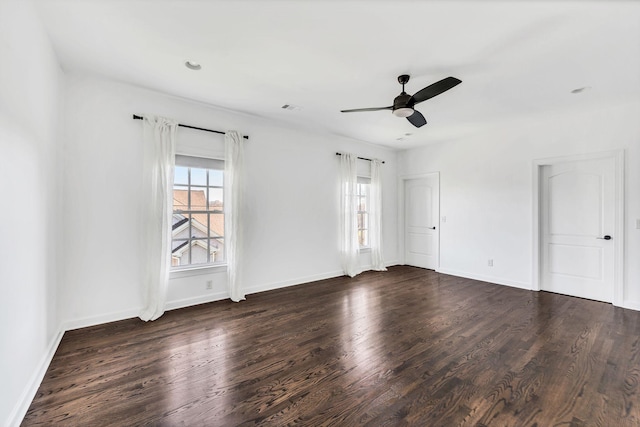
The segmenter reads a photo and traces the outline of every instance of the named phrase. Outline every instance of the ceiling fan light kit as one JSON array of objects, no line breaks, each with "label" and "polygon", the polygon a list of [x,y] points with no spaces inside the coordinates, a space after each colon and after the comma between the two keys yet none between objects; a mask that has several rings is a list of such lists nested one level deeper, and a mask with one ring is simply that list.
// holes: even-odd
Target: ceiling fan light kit
[{"label": "ceiling fan light kit", "polygon": [[394,109],[392,113],[396,116],[399,117],[405,118],[411,116],[416,111],[412,109],[414,108],[403,107],[399,107],[401,108]]},{"label": "ceiling fan light kit", "polygon": [[454,77],[448,77],[424,88],[412,95],[407,94],[404,89],[404,85],[410,80],[410,75],[400,75],[397,80],[402,86],[402,93],[395,98],[392,106],[343,110],[340,111],[344,113],[351,112],[360,112],[386,110],[392,110],[392,114],[398,117],[406,118],[410,123],[416,127],[420,127],[426,124],[426,120],[422,114],[414,109],[414,105],[434,97],[458,85],[462,81]]}]

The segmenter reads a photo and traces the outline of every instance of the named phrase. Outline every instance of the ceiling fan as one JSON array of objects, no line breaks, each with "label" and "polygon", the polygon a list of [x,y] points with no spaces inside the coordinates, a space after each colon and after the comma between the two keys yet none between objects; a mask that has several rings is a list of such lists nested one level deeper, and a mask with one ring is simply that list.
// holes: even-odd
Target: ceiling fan
[{"label": "ceiling fan", "polygon": [[403,86],[409,81],[410,75],[400,75],[397,80],[402,86],[402,93],[395,98],[392,106],[343,110],[340,111],[344,113],[351,112],[361,112],[385,110],[392,110],[393,114],[399,117],[406,117],[409,122],[418,128],[426,124],[426,120],[422,114],[413,108],[419,103],[434,97],[452,88],[461,83],[461,80],[454,77],[448,77],[426,87],[417,92],[412,96],[406,93]]}]

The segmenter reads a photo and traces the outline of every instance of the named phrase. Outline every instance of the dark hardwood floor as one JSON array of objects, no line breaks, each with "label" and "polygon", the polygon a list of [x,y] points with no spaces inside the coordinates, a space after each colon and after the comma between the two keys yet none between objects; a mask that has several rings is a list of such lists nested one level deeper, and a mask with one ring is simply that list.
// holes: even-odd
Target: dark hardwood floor
[{"label": "dark hardwood floor", "polygon": [[387,273],[369,272],[352,279],[338,278],[252,295],[240,304],[222,301],[169,312],[153,323],[132,319],[66,333],[22,425],[91,426],[127,426],[150,425],[175,426],[357,426],[640,426],[640,313],[617,308],[612,305],[544,292],[537,293],[450,276],[412,267],[393,267]]}]

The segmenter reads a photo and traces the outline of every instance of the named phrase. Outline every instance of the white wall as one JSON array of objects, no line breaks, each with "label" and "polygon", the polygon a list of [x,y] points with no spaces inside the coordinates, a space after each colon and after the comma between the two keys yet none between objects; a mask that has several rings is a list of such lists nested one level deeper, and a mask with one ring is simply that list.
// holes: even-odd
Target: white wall
[{"label": "white wall", "polygon": [[[246,201],[245,254],[243,258],[245,286],[249,293],[342,274],[338,254],[338,161],[335,151],[350,151],[364,157],[377,157],[387,161],[383,168],[384,196],[384,253],[389,263],[396,263],[397,257],[395,188],[396,170],[396,155],[394,151],[340,137],[327,137],[281,127],[256,117],[231,112],[114,82],[81,76],[68,76],[66,80],[66,124],[64,170],[64,227],[65,235],[63,286],[59,295],[61,311],[67,329],[137,315],[142,305],[140,256],[137,249],[139,228],[141,122],[132,120],[132,114],[160,114],[194,126],[224,130],[235,129],[251,136],[246,145]],[[184,275],[171,280],[167,305],[171,308],[227,297],[223,271],[201,275]],[[222,153],[222,136],[179,129],[181,142],[198,140],[192,146],[201,147],[202,138],[208,138],[212,153]],[[205,290],[206,280],[214,280],[214,290]],[[367,256],[363,256],[363,264],[369,264]]]},{"label": "white wall", "polygon": [[56,311],[57,241],[60,237],[58,226],[57,203],[59,196],[57,182],[57,140],[61,94],[61,71],[29,1],[0,0],[0,131],[0,198],[2,202],[0,213],[0,425],[12,425],[20,422],[40,382],[52,354],[61,336]]},{"label": "white wall", "polygon": [[[601,107],[597,109],[568,112],[554,112],[538,117],[487,127],[473,135],[454,141],[446,141],[421,148],[400,152],[398,156],[399,176],[440,171],[441,216],[446,216],[446,223],[441,223],[441,254],[440,271],[527,288],[532,286],[533,208],[533,160],[538,159],[623,149],[626,155],[625,203],[625,306],[640,310],[640,230],[635,229],[635,220],[640,218],[640,129],[638,123],[640,104]],[[489,258],[494,259],[494,268],[486,265]]]}]

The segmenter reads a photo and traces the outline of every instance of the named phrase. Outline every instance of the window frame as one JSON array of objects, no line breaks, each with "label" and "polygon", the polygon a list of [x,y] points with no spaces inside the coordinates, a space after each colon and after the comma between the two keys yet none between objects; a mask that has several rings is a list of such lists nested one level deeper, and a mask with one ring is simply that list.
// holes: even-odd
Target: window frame
[{"label": "window frame", "polygon": [[[356,214],[359,218],[362,214],[363,221],[358,221],[357,234],[358,234],[359,250],[363,251],[370,250],[370,238],[369,234],[370,228],[370,195],[371,181],[370,177],[358,175],[356,188],[357,206],[358,206]],[[366,232],[365,244],[360,244],[361,240],[360,236],[362,231]],[[365,210],[361,210],[362,203],[361,202],[362,198],[365,202],[364,205],[366,209]],[[361,190],[366,189],[364,193]]]},{"label": "window frame", "polygon": [[[224,229],[221,236],[212,236],[211,221],[211,215],[222,215],[224,225],[224,160],[198,156],[181,155],[175,154],[175,167],[187,168],[187,183],[177,183],[175,174],[173,183],[172,192],[177,188],[187,190],[187,209],[172,209],[172,215],[182,215],[185,219],[185,223],[189,230],[186,238],[175,239],[173,226],[171,238],[171,247],[172,261],[174,257],[174,243],[179,242],[188,247],[188,263],[181,265],[170,265],[170,273],[173,278],[176,272],[178,276],[189,276],[193,274],[202,274],[204,270],[214,270],[226,268],[226,253],[223,257],[223,261],[213,261],[211,250],[213,241],[221,238],[224,252]],[[206,243],[207,262],[193,264],[192,249],[193,245],[202,245],[202,241]],[[201,230],[207,237],[194,237],[192,229],[196,220],[192,215],[207,215],[207,224],[202,224],[206,230]],[[192,209],[192,191],[197,190],[201,189],[205,192],[204,196],[207,204],[205,209]],[[209,203],[211,190],[221,190],[223,207],[217,209]],[[206,171],[204,184],[194,184],[192,180],[192,169],[202,169]],[[221,173],[222,180],[219,186],[212,182],[210,170]],[[180,225],[178,229],[184,226]]]}]

